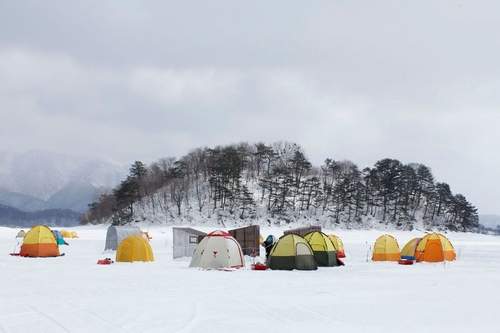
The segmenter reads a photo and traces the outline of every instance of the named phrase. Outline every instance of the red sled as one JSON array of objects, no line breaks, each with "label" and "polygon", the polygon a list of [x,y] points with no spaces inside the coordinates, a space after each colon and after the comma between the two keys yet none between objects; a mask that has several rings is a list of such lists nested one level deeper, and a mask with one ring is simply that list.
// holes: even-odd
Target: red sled
[{"label": "red sled", "polygon": [[97,262],[97,264],[102,265],[109,265],[113,263],[113,261],[109,258],[105,258],[107,259],[99,259]]},{"label": "red sled", "polygon": [[252,270],[257,270],[261,271],[269,269],[268,268],[268,266],[264,264],[260,263],[255,263],[257,264],[252,264],[251,267]]},{"label": "red sled", "polygon": [[402,259],[397,262],[401,265],[412,265],[415,263],[413,262],[415,261],[406,259]]}]

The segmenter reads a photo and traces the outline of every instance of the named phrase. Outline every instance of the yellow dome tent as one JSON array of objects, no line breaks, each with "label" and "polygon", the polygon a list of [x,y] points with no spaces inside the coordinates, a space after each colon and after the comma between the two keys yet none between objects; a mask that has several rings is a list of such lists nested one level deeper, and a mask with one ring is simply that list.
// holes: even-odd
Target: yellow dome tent
[{"label": "yellow dome tent", "polygon": [[336,249],[329,237],[325,234],[318,231],[308,233],[303,238],[308,242],[311,247],[313,251],[314,257],[318,265],[318,266],[325,267],[338,266]]},{"label": "yellow dome tent", "polygon": [[399,246],[397,241],[394,237],[390,235],[385,234],[379,237],[378,237],[374,244],[372,260],[375,261],[398,261],[400,258],[400,251]]},{"label": "yellow dome tent", "polygon": [[149,243],[145,238],[140,235],[133,235],[124,239],[119,245],[117,249],[116,256],[116,262],[126,262],[143,261],[145,262],[150,261],[154,261],[153,251]]},{"label": "yellow dome tent", "polygon": [[417,262],[433,262],[452,261],[456,259],[456,254],[453,246],[449,240],[443,235],[438,233],[431,233],[422,238],[418,244],[416,248],[415,255]]},{"label": "yellow dome tent", "polygon": [[40,225],[34,227],[26,233],[20,252],[20,256],[27,257],[53,257],[60,256],[60,254],[56,239],[53,234],[50,228],[46,226]]},{"label": "yellow dome tent", "polygon": [[345,252],[343,243],[341,239],[336,235],[332,234],[328,236],[334,245],[337,252],[337,257],[340,258],[345,258]]},{"label": "yellow dome tent", "polygon": [[401,251],[401,259],[408,260],[415,260],[415,253],[417,246],[422,238],[413,238],[407,243],[406,244]]},{"label": "yellow dome tent", "polygon": [[78,238],[78,235],[75,231],[61,230],[61,234],[63,237],[64,238]]}]

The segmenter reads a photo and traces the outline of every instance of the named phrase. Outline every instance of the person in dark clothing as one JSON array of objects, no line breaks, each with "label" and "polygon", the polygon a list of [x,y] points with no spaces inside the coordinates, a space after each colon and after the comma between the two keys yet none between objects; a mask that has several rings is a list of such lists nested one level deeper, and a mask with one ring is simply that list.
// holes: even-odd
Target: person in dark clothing
[{"label": "person in dark clothing", "polygon": [[275,243],[275,238],[273,235],[269,235],[266,239],[262,244],[265,249],[266,253],[266,259],[268,259],[270,254],[271,250]]}]

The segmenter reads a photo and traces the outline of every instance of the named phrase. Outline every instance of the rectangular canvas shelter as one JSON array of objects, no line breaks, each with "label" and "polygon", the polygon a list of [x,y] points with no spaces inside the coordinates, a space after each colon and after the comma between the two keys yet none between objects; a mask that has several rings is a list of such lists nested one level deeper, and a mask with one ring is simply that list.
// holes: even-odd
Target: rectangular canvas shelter
[{"label": "rectangular canvas shelter", "polygon": [[173,227],[173,258],[192,257],[193,254],[198,244],[206,235],[206,233],[187,227]]},{"label": "rectangular canvas shelter", "polygon": [[135,226],[116,226],[112,225],[108,228],[106,237],[105,250],[116,250],[121,241],[129,236],[134,235],[142,235],[142,232],[140,228]]},{"label": "rectangular canvas shelter", "polygon": [[284,235],[291,234],[296,234],[302,237],[311,232],[317,232],[315,231],[321,232],[322,230],[321,226],[315,226],[311,225],[311,226],[297,228],[284,231]]},{"label": "rectangular canvas shelter", "polygon": [[251,226],[245,227],[229,230],[229,232],[240,244],[242,248],[244,255],[255,256],[260,256],[260,227],[257,225],[253,225]]}]

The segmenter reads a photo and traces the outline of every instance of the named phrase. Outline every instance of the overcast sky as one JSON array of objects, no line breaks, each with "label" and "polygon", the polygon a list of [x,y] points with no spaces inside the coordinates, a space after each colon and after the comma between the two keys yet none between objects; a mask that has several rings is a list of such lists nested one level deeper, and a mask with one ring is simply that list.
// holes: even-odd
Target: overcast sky
[{"label": "overcast sky", "polygon": [[314,163],[319,164],[327,157],[352,160],[363,167],[385,157],[399,158],[404,162],[421,162],[430,166],[438,180],[449,182],[455,192],[462,192],[484,213],[500,213],[500,158],[498,146],[500,139],[500,4],[496,1],[332,1],[98,1],[0,1],[0,150],[20,152],[35,149],[110,158],[125,163],[135,159],[150,161],[167,156],[180,156],[195,147],[244,141],[262,141],[291,140],[302,145]]}]

